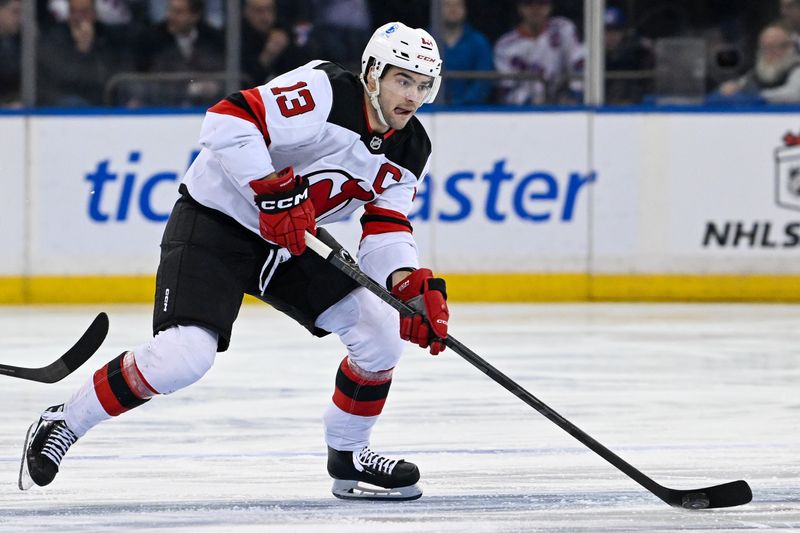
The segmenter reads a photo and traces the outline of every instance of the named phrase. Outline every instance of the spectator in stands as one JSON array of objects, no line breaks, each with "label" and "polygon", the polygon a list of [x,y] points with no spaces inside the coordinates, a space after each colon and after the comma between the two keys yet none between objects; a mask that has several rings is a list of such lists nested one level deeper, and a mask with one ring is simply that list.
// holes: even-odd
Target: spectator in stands
[{"label": "spectator in stands", "polygon": [[[467,11],[465,0],[441,0],[441,23],[440,34],[436,36],[441,47],[443,63],[449,71],[493,71],[493,59],[491,45],[486,37],[467,23]],[[443,94],[443,103],[454,105],[472,105],[486,103],[491,89],[491,83],[487,81],[456,79],[447,79],[440,94]]]},{"label": "spectator in stands", "polygon": [[[95,0],[94,4],[96,20],[101,23],[110,27],[115,30],[124,29],[134,21],[134,11],[146,10],[148,2],[164,1],[162,0]],[[69,0],[37,0],[37,6],[39,29],[45,31],[54,23],[67,22],[69,11]]]},{"label": "spectator in stands", "polygon": [[311,0],[313,18],[313,30],[310,37],[314,45],[321,55],[320,58],[340,63],[345,67],[357,72],[360,70],[361,54],[372,33],[372,22],[369,8],[365,0]]},{"label": "spectator in stands", "polygon": [[514,29],[500,37],[494,47],[494,61],[496,69],[503,74],[525,74],[536,78],[532,80],[521,80],[507,79],[500,82],[502,102],[515,105],[575,102],[579,101],[583,82],[577,77],[582,71],[584,54],[583,47],[578,38],[575,24],[566,18],[551,16],[552,0],[517,0],[516,4],[521,23]]},{"label": "spectator in stands", "polygon": [[[224,28],[226,7],[225,0],[206,0],[203,11],[204,15],[203,20],[216,29],[220,29]],[[169,4],[168,0],[127,0],[135,4],[146,4],[144,10],[150,23],[156,25],[166,20]]]},{"label": "spectator in stands", "polygon": [[[624,13],[619,7],[607,7],[605,14],[605,67],[607,72],[621,71],[632,72],[652,69],[654,65],[654,56],[652,44],[647,40],[640,37],[626,27],[626,21]],[[605,85],[605,99],[608,104],[626,104],[639,103],[650,85],[650,80],[644,79],[607,79]]]},{"label": "spectator in stands", "polygon": [[277,17],[275,0],[246,0],[244,7],[244,18],[242,26],[241,57],[241,66],[243,73],[250,79],[246,81],[250,85],[259,85],[265,83],[277,75],[295,68],[307,62],[311,58],[295,45],[289,32],[276,24]]},{"label": "spectator in stands", "polygon": [[115,32],[125,32],[129,35],[128,42],[133,43],[137,35],[142,32],[145,28],[150,26],[149,14],[150,0],[95,0],[95,7],[97,14],[98,21],[108,26]]},{"label": "spectator in stands", "polygon": [[[137,49],[137,70],[153,74],[152,79],[127,85],[121,91],[120,99],[130,107],[137,107],[141,105],[192,106],[209,105],[224,95],[225,40],[223,32],[214,28],[204,21],[205,0],[168,0],[166,20],[142,34]],[[157,74],[176,74],[184,73],[186,77],[162,76]]]},{"label": "spectator in stands", "polygon": [[142,36],[139,49],[138,66],[139,70],[153,72],[221,71],[224,67],[224,34],[208,25],[204,20],[205,0],[169,0],[166,20]]},{"label": "spectator in stands", "polygon": [[768,25],[759,35],[756,63],[754,68],[738,79],[725,82],[719,88],[717,94],[712,95],[711,101],[718,99],[732,101],[764,101],[768,103],[800,103],[800,55],[795,46],[791,36],[791,28],[779,22]]},{"label": "spectator in stands", "polygon": [[800,0],[781,0],[781,16],[783,21],[791,31],[791,36],[796,47],[800,52]]},{"label": "spectator in stands", "polygon": [[38,56],[38,103],[42,105],[73,106],[102,105],[103,101],[105,83],[118,68],[124,68],[124,61],[118,50],[125,49],[124,43],[116,42],[107,27],[97,22],[93,0],[69,0],[68,22],[56,24],[42,35],[39,45]]},{"label": "spectator in stands", "polygon": [[20,0],[0,0],[0,107],[21,107],[20,83],[21,79],[21,4]]}]

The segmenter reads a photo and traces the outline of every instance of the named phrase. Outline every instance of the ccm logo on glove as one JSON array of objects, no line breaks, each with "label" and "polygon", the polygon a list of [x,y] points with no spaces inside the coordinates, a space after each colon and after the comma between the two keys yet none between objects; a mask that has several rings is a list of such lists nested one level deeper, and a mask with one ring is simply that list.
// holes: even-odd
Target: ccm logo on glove
[{"label": "ccm logo on glove", "polygon": [[[308,199],[308,189],[305,189],[300,193],[290,197],[279,199],[260,199],[259,208],[262,212],[278,212],[285,211],[300,204],[302,202]],[[259,195],[261,198],[263,195]]]},{"label": "ccm logo on glove", "polygon": [[316,233],[314,204],[308,200],[308,179],[294,175],[292,167],[288,167],[275,174],[250,182],[250,187],[255,193],[255,203],[259,211],[259,229],[262,236],[267,240],[287,249],[294,255],[301,255],[306,250],[305,231]]}]

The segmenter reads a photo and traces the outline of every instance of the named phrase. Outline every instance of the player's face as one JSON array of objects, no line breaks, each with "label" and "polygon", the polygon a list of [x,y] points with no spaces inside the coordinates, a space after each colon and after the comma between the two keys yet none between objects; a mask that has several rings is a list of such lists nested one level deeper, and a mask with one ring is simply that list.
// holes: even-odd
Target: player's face
[{"label": "player's face", "polygon": [[378,98],[382,113],[389,126],[395,129],[402,129],[408,122],[429,95],[433,85],[433,78],[397,67],[389,66],[381,79],[380,86],[380,94]]}]

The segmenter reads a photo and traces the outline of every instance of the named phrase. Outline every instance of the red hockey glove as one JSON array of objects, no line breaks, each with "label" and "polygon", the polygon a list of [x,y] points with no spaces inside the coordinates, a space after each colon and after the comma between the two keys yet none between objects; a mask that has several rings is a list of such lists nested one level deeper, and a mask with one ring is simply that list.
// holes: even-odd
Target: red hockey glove
[{"label": "red hockey glove", "polygon": [[449,312],[446,302],[446,290],[445,281],[440,278],[434,278],[431,270],[423,268],[414,271],[395,285],[392,289],[393,294],[407,303],[417,312],[413,315],[400,317],[400,335],[402,339],[411,341],[423,348],[430,347],[430,353],[435,356],[446,348],[442,341],[447,337]]},{"label": "red hockey glove", "polygon": [[306,249],[305,230],[315,233],[315,212],[314,207],[308,196],[308,179],[294,175],[292,167],[288,167],[278,172],[275,178],[263,178],[251,181],[250,186],[255,193],[255,202],[259,210],[259,227],[261,235],[266,239],[288,249],[292,255],[301,255]]}]

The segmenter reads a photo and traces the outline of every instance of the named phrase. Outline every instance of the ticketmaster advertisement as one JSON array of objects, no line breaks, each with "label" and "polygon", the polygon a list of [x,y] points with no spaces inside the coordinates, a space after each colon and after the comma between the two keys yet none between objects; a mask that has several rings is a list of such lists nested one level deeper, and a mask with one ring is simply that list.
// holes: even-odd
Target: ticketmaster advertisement
[{"label": "ticketmaster advertisement", "polygon": [[197,149],[196,139],[202,118],[198,116],[167,117],[159,116],[110,116],[106,117],[35,117],[31,119],[31,201],[29,205],[31,225],[30,247],[31,275],[115,274],[142,274],[155,272],[158,262],[160,238],[172,205],[178,196],[178,183]]},{"label": "ticketmaster advertisement", "polygon": [[[536,292],[531,287],[565,276],[591,299],[594,286],[610,276],[618,280],[664,276],[724,276],[789,276],[800,273],[800,123],[796,115],[784,113],[600,113],[576,111],[532,113],[445,113],[420,115],[433,142],[434,154],[428,178],[419,185],[411,217],[423,262],[442,274],[482,276],[496,282],[511,273],[525,282],[515,290],[525,299]],[[56,276],[153,276],[158,263],[160,238],[182,175],[200,148],[197,141],[202,115],[68,115],[0,116],[0,168],[4,184],[0,275],[5,279]],[[357,248],[361,227],[355,218],[334,225],[331,230],[350,250]]]}]

